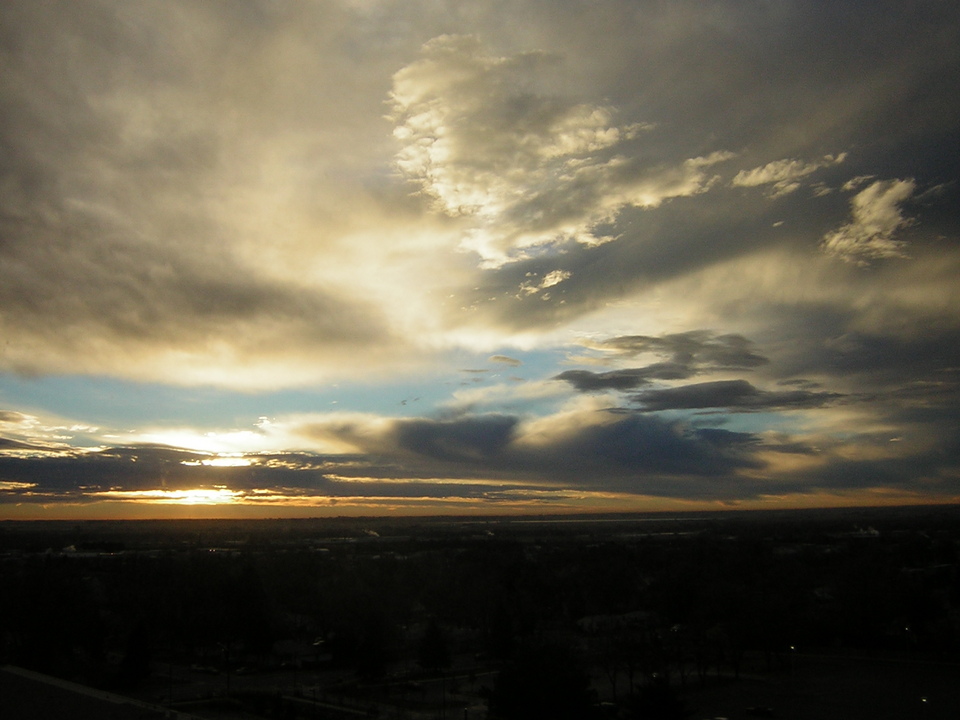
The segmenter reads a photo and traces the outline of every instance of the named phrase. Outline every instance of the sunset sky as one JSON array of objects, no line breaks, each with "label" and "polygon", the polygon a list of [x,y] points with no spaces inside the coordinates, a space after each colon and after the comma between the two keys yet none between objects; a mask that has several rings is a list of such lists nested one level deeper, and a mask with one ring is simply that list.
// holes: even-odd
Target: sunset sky
[{"label": "sunset sky", "polygon": [[883,2],[567,0],[209,0],[4,0],[0,10],[0,518],[231,517],[568,512],[799,507],[960,501],[960,4],[956,0]]}]

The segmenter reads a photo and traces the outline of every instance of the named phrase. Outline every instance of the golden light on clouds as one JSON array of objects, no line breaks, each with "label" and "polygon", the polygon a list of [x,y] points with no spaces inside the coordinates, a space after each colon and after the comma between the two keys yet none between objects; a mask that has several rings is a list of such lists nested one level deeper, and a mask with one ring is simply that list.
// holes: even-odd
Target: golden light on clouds
[{"label": "golden light on clouds", "polygon": [[241,499],[242,493],[230,490],[225,487],[176,490],[157,489],[149,490],[113,490],[96,492],[90,494],[108,500],[117,500],[148,504],[175,505],[216,505],[233,504]]},{"label": "golden light on clouds", "polygon": [[960,494],[960,353],[960,178],[950,153],[960,137],[960,13],[956,2],[900,3],[879,13],[847,0],[821,7],[714,3],[607,0],[600,4],[437,0],[203,3],[180,0],[56,4],[0,1],[3,35],[0,140],[4,161],[0,195],[0,518],[39,512],[242,516],[273,513],[562,512],[795,504],[952,498]]},{"label": "golden light on clouds", "polygon": [[253,459],[237,455],[222,455],[216,457],[204,459],[196,461],[184,461],[183,465],[194,466],[219,467],[248,467],[253,464]]}]

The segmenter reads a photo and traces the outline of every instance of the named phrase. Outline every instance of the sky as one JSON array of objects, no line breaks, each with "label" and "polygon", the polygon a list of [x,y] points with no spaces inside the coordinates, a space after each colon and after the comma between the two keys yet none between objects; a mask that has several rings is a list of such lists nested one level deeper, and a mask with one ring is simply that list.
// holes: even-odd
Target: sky
[{"label": "sky", "polygon": [[960,7],[955,0],[876,2],[573,0],[188,0],[7,0],[0,4],[0,519],[566,513],[815,507],[959,502],[960,496]]}]

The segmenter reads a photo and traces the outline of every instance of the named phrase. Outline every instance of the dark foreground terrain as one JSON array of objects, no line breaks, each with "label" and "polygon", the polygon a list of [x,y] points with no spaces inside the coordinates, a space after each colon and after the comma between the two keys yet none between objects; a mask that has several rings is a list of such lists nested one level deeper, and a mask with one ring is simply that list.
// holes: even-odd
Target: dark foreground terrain
[{"label": "dark foreground terrain", "polygon": [[[0,522],[0,665],[0,717],[403,718],[789,718],[956,718],[960,710],[960,507],[553,518],[388,518],[256,521]],[[140,704],[118,709],[117,696],[136,698]],[[43,675],[83,685],[56,684]]]}]

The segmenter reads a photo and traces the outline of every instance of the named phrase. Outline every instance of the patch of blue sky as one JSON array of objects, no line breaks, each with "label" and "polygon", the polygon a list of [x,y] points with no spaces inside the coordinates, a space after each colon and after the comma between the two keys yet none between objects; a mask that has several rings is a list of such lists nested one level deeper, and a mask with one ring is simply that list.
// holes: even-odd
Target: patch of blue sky
[{"label": "patch of blue sky", "polygon": [[0,374],[0,401],[3,407],[29,413],[58,415],[67,419],[117,427],[136,426],[146,424],[189,424],[196,427],[217,427],[254,422],[258,417],[302,413],[323,412],[337,409],[390,414],[394,405],[398,410],[405,399],[416,397],[426,400],[441,393],[426,384],[419,386],[391,386],[387,383],[334,383],[321,386],[252,393],[207,386],[191,387],[151,383],[141,383],[106,377],[72,376],[46,376],[32,379]]},{"label": "patch of blue sky", "polygon": [[809,421],[803,412],[786,412],[770,411],[748,412],[731,412],[723,407],[713,409],[706,409],[665,412],[658,413],[661,418],[679,419],[699,428],[716,428],[736,432],[760,435],[766,433],[802,434]]},{"label": "patch of blue sky", "polygon": [[100,376],[52,375],[26,378],[3,373],[0,377],[0,402],[4,407],[38,415],[53,415],[72,420],[117,427],[145,423],[183,422],[184,418],[197,425],[214,425],[232,417],[247,415],[256,396],[234,393],[211,387],[184,387],[153,383],[136,382]]},{"label": "patch of blue sky", "polygon": [[[524,352],[506,349],[490,353],[455,351],[440,370],[378,380],[342,381],[319,385],[260,392],[244,392],[211,386],[185,386],[139,382],[101,376],[53,375],[30,377],[0,373],[0,408],[118,429],[134,429],[146,426],[189,425],[198,429],[251,426],[260,418],[312,413],[354,412],[393,416],[426,416],[449,404],[458,392],[470,388],[515,384],[519,388],[524,382],[546,380],[556,374],[565,354],[561,349]],[[528,404],[527,411],[538,412],[546,410],[550,400],[521,399],[516,402]]]}]

